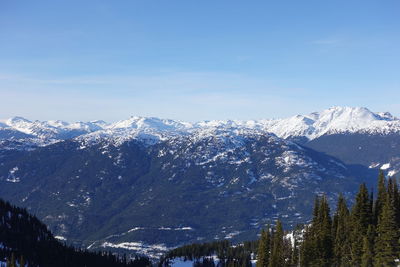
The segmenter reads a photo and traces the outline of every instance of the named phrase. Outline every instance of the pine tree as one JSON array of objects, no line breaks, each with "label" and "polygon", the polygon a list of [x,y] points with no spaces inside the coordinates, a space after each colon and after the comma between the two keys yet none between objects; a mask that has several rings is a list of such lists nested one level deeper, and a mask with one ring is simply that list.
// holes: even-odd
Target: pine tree
[{"label": "pine tree", "polygon": [[12,253],[10,261],[7,261],[7,267],[17,267],[16,262],[15,256],[14,253]]},{"label": "pine tree", "polygon": [[318,243],[317,245],[318,240],[317,238],[318,234],[318,230],[320,223],[320,218],[319,214],[320,208],[320,197],[317,195],[314,200],[313,215],[312,221],[310,226],[306,226],[303,238],[303,242],[300,251],[300,266],[314,266],[316,258],[318,260]]},{"label": "pine tree", "polygon": [[257,262],[256,266],[259,267],[268,267],[269,263],[270,256],[270,252],[271,236],[270,229],[269,225],[268,225],[266,230],[262,230],[261,235],[261,239],[260,237],[257,255]]},{"label": "pine tree", "polygon": [[399,194],[398,185],[397,181],[395,177],[393,177],[389,179],[390,183],[390,186],[388,186],[388,193],[390,196],[391,201],[393,201],[394,210],[395,212],[396,224],[399,229],[400,227],[400,198]]},{"label": "pine tree", "polygon": [[317,195],[315,198],[314,202],[313,215],[312,223],[313,225],[318,223],[319,217],[318,215],[320,207],[320,197]]},{"label": "pine tree", "polygon": [[352,209],[351,216],[351,261],[352,265],[357,266],[361,265],[361,259],[363,247],[363,236],[367,235],[368,226],[372,223],[371,204],[370,196],[366,187],[365,184],[361,184],[358,193],[356,197],[356,201]]},{"label": "pine tree", "polygon": [[367,234],[363,239],[363,252],[361,260],[361,267],[373,267],[374,250],[373,252],[373,250],[375,233],[374,226],[371,224],[368,229]]},{"label": "pine tree", "polygon": [[290,265],[293,266],[299,266],[300,256],[301,241],[303,234],[303,230],[304,226],[302,225],[297,225],[294,230],[293,233],[293,247],[291,253],[292,251],[290,258]]},{"label": "pine tree", "polygon": [[301,266],[330,266],[332,262],[333,254],[332,222],[329,214],[330,212],[329,206],[327,200],[325,196],[315,199],[315,205],[313,214],[314,214],[311,226],[306,228],[306,232],[304,236],[304,241],[301,250]]},{"label": "pine tree", "polygon": [[381,212],[385,201],[387,192],[386,187],[385,178],[384,174],[382,170],[380,170],[378,178],[378,193],[377,198],[375,202],[374,209],[374,222],[375,226],[377,225],[379,218]]},{"label": "pine tree", "polygon": [[279,219],[276,223],[276,229],[273,236],[271,250],[271,255],[269,265],[269,267],[284,266],[285,266],[284,249],[283,236],[284,234],[282,225]]},{"label": "pine tree", "polygon": [[367,189],[366,185],[364,183],[360,185],[360,186],[358,194],[356,196],[356,201],[354,206],[353,207],[352,211],[352,215],[357,222],[359,227],[361,228],[363,234],[367,234],[366,233],[368,229],[368,225],[372,223],[371,204],[370,196]]},{"label": "pine tree", "polygon": [[19,265],[21,267],[25,267],[26,264],[25,261],[24,257],[22,255],[20,256]]},{"label": "pine tree", "polygon": [[333,225],[334,251],[334,266],[347,266],[350,262],[351,254],[350,256],[351,247],[349,237],[350,232],[349,225],[349,211],[345,199],[341,193],[338,199],[337,209],[333,221]]},{"label": "pine tree", "polygon": [[393,203],[390,198],[388,193],[378,221],[377,231],[377,235],[375,249],[375,266],[395,266],[394,259],[398,257],[400,251],[399,248],[399,236],[398,229],[396,223],[395,213]]},{"label": "pine tree", "polygon": [[318,251],[319,257],[320,266],[330,266],[332,261],[333,253],[333,241],[332,237],[331,230],[332,223],[330,215],[330,210],[326,196],[323,196],[321,200],[320,207],[318,214],[319,220],[319,224],[317,236]]},{"label": "pine tree", "polygon": [[311,264],[315,256],[316,245],[314,236],[312,232],[313,230],[312,225],[310,226],[306,226],[304,230],[303,239],[302,246],[301,244],[300,251],[300,266],[311,266]]}]

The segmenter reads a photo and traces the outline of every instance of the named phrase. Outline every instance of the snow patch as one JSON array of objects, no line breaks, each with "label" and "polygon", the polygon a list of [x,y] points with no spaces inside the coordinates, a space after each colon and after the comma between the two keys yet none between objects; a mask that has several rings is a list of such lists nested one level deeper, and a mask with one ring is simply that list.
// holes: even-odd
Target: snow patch
[{"label": "snow patch", "polygon": [[386,170],[390,168],[390,163],[386,163],[384,164],[379,168],[382,170]]}]

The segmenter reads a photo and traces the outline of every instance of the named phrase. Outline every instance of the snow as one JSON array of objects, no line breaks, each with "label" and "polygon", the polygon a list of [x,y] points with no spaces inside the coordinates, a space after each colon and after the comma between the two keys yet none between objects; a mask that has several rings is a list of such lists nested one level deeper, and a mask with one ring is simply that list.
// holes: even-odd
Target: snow
[{"label": "snow", "polygon": [[380,169],[382,170],[386,170],[390,168],[390,163],[386,163],[382,165]]},{"label": "snow", "polygon": [[54,236],[55,238],[61,241],[66,241],[67,239],[65,237],[57,235],[58,236]]},{"label": "snow", "polygon": [[140,227],[135,227],[133,228],[129,230],[128,229],[128,233],[135,231],[142,230],[146,228]]},{"label": "snow", "polygon": [[[103,242],[100,247],[107,248],[113,248],[124,249],[134,251],[139,254],[158,257],[169,250],[171,249],[167,247],[163,244],[148,244],[141,242],[123,242],[119,243]],[[93,243],[91,246],[88,247],[92,247]]]},{"label": "snow", "polygon": [[20,182],[20,178],[16,176],[16,173],[19,169],[17,165],[16,167],[15,167],[10,170],[9,169],[9,174],[6,180],[8,182],[16,183]]},{"label": "snow", "polygon": [[[103,121],[78,122],[70,123],[58,120],[44,121],[33,121],[20,117],[14,117],[0,123],[0,128],[13,130],[30,136],[30,146],[35,145],[45,146],[65,139],[74,138],[80,143],[80,149],[104,141],[117,146],[127,141],[134,139],[140,140],[146,145],[153,145],[161,141],[190,137],[190,141],[195,142],[215,136],[219,136],[221,142],[228,144],[230,138],[232,142],[229,146],[238,147],[243,144],[243,135],[265,135],[272,134],[285,139],[293,137],[304,137],[311,140],[327,134],[344,133],[366,133],[377,134],[400,133],[400,120],[387,112],[381,112],[375,113],[364,107],[333,107],[319,112],[314,112],[307,115],[298,115],[282,119],[270,119],[242,121],[238,120],[222,120],[202,121],[194,123],[150,117],[143,117],[133,116],[125,120],[118,121],[110,124]],[[232,162],[232,164],[242,164],[246,162],[244,158]],[[213,160],[227,156],[222,154],[215,154]],[[167,151],[160,151],[159,157],[166,156]],[[209,164],[205,159],[196,164]]]},{"label": "snow", "polygon": [[306,137],[311,140],[326,134],[353,132],[385,133],[393,131],[398,132],[400,131],[400,120],[387,113],[374,113],[366,108],[360,107],[333,107],[321,112],[316,112],[306,115],[299,115],[285,119],[266,121],[265,124],[265,128],[280,137],[284,138],[300,136]]},{"label": "snow", "polygon": [[379,163],[373,163],[367,168],[371,168],[369,169],[374,168],[375,168],[379,166],[381,164]]},{"label": "snow", "polygon": [[236,236],[240,234],[242,232],[238,231],[233,231],[235,232],[228,233],[225,237],[225,239],[231,239]]}]

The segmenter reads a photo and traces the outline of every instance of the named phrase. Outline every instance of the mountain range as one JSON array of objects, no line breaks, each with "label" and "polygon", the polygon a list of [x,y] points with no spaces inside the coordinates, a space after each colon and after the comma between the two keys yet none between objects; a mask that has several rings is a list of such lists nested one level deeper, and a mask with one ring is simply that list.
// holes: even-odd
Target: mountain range
[{"label": "mountain range", "polygon": [[351,199],[361,181],[372,187],[379,168],[392,177],[400,171],[400,120],[387,112],[375,113],[366,108],[334,107],[323,111],[281,119],[238,121],[205,121],[194,123],[155,118],[135,117],[113,123],[98,121],[70,123],[59,121],[30,121],[21,117],[0,121],[0,197],[26,208],[44,221],[59,238],[71,243],[91,249],[105,248],[124,249],[157,255],[169,248],[187,243],[226,238],[239,241],[254,238],[264,224],[280,218],[290,226],[308,221],[315,194],[324,194],[333,201],[340,192]]},{"label": "mountain range", "polygon": [[31,121],[21,117],[16,117],[0,121],[0,139],[15,139],[30,138],[43,145],[56,140],[62,140],[79,137],[84,140],[94,140],[108,137],[113,139],[117,142],[122,142],[129,139],[148,139],[161,140],[172,136],[190,134],[196,132],[206,133],[208,129],[221,128],[235,130],[257,130],[272,133],[281,138],[286,139],[304,138],[306,142],[328,134],[343,133],[357,133],[380,134],[396,133],[400,132],[400,120],[387,112],[374,113],[366,108],[356,107],[333,107],[321,112],[314,112],[308,115],[299,115],[284,119],[273,119],[241,121],[237,120],[223,120],[203,121],[194,123],[147,117],[133,117],[113,123],[107,123],[101,120],[86,122],[80,122],[70,123],[62,121]]}]

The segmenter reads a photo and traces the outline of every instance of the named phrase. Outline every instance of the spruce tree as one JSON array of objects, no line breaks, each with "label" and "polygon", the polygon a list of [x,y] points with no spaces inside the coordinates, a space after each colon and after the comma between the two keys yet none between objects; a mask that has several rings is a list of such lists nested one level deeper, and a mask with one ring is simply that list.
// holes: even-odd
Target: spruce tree
[{"label": "spruce tree", "polygon": [[268,267],[269,263],[270,255],[270,250],[271,238],[270,227],[268,226],[266,230],[262,230],[257,253],[257,262],[256,266],[259,267]]},{"label": "spruce tree", "polygon": [[367,233],[368,227],[372,221],[371,206],[370,208],[371,203],[370,196],[366,187],[365,184],[361,184],[357,195],[355,204],[353,206],[351,214],[351,251],[351,261],[352,265],[356,266],[360,266],[363,247],[363,238]]},{"label": "spruce tree", "polygon": [[399,234],[398,229],[396,223],[395,213],[393,203],[390,198],[388,193],[378,221],[376,242],[375,249],[375,266],[396,266],[394,261],[399,255]]},{"label": "spruce tree", "polygon": [[315,198],[314,202],[313,215],[312,223],[313,225],[318,223],[319,218],[318,214],[320,207],[320,197],[317,195]]},{"label": "spruce tree", "polygon": [[386,189],[385,176],[382,170],[380,170],[378,178],[378,187],[377,198],[375,202],[374,209],[374,222],[375,226],[377,225],[382,208],[386,199],[387,190]]},{"label": "spruce tree", "polygon": [[348,266],[350,262],[351,254],[350,256],[351,247],[349,237],[350,232],[349,225],[349,211],[345,199],[341,193],[338,199],[337,209],[334,216],[333,223],[333,227],[334,249],[334,259],[333,261],[335,266]]},{"label": "spruce tree", "polygon": [[333,253],[333,241],[332,237],[331,228],[332,224],[330,214],[330,210],[326,196],[323,196],[321,200],[320,207],[318,214],[319,220],[318,220],[320,225],[317,228],[317,239],[319,262],[319,266],[330,266],[332,261]]},{"label": "spruce tree", "polygon": [[291,253],[290,262],[291,266],[299,266],[300,256],[300,250],[302,243],[301,241],[303,234],[304,225],[297,225],[294,230],[293,233],[293,247]]},{"label": "spruce tree", "polygon": [[276,229],[273,236],[271,250],[271,255],[269,263],[269,267],[285,266],[284,249],[284,245],[283,238],[284,234],[282,225],[279,219],[276,223]]},{"label": "spruce tree", "polygon": [[390,178],[390,182],[391,186],[389,187],[388,185],[388,193],[390,196],[391,201],[393,201],[394,210],[395,212],[396,224],[399,229],[400,227],[400,199],[397,180],[395,177],[391,177],[393,178]]},{"label": "spruce tree", "polygon": [[303,242],[300,251],[300,266],[315,266],[316,260],[319,258],[318,253],[319,247],[318,240],[318,236],[319,228],[321,223],[320,212],[320,198],[317,194],[314,201],[313,216],[310,226],[306,226],[303,238]]},{"label": "spruce tree", "polygon": [[25,263],[26,265],[24,257],[22,255],[20,256],[19,265],[21,267],[25,267]]},{"label": "spruce tree", "polygon": [[316,252],[315,254],[316,247],[315,240],[314,236],[312,232],[313,230],[312,225],[310,226],[306,226],[304,230],[303,239],[303,241],[300,248],[300,266],[311,266],[312,261],[315,257]]},{"label": "spruce tree", "polygon": [[313,215],[313,219],[310,227],[306,228],[306,231],[304,235],[304,241],[301,248],[301,266],[330,266],[332,262],[333,256],[333,249],[332,226],[331,218],[329,214],[330,212],[329,206],[327,200],[325,196],[321,197],[322,198],[317,197],[315,201],[315,205]]},{"label": "spruce tree", "polygon": [[9,261],[9,265],[6,266],[8,267],[17,267],[16,262],[15,255],[16,254],[12,253],[10,263]]},{"label": "spruce tree", "polygon": [[374,250],[373,250],[375,234],[374,226],[371,223],[368,228],[367,235],[363,237],[363,252],[361,260],[361,267],[373,267]]}]

